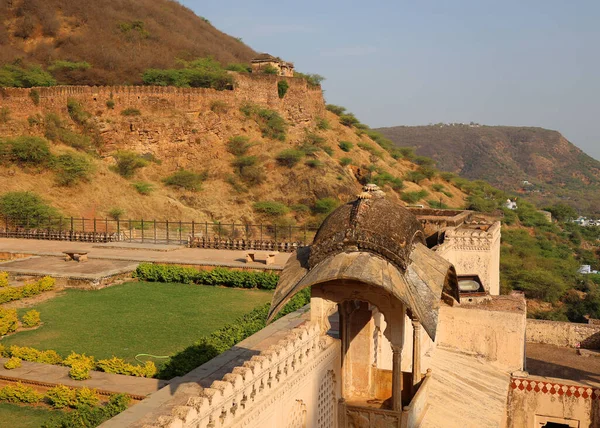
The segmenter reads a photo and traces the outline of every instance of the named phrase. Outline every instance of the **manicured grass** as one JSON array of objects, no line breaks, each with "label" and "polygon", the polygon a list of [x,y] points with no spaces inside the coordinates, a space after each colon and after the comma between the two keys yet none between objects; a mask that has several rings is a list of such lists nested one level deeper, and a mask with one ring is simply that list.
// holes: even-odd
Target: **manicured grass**
[{"label": "manicured grass", "polygon": [[114,355],[133,362],[136,354],[144,353],[162,356],[171,355],[193,343],[201,336],[206,335],[271,299],[271,292],[196,285],[134,282],[95,291],[69,290],[63,295],[38,305],[34,308],[40,312],[43,324],[39,329],[20,332],[1,341],[5,346],[16,345],[55,350],[64,357],[73,351],[101,358],[108,358]]},{"label": "manicured grass", "polygon": [[59,416],[62,412],[41,407],[23,406],[7,403],[0,403],[0,428],[39,428],[42,424],[50,419],[54,416]]}]

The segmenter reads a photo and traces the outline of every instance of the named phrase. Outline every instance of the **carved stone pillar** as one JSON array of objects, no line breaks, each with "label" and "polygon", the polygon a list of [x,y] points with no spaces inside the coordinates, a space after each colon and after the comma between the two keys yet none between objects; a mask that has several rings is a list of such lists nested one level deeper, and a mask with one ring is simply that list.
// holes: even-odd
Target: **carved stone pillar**
[{"label": "carved stone pillar", "polygon": [[417,391],[415,387],[421,380],[421,348],[420,350],[421,324],[417,318],[412,318],[413,336],[413,355],[412,370],[413,388],[413,392]]},{"label": "carved stone pillar", "polygon": [[392,345],[393,357],[392,390],[392,410],[397,411],[402,411],[402,381],[401,360],[402,346]]}]

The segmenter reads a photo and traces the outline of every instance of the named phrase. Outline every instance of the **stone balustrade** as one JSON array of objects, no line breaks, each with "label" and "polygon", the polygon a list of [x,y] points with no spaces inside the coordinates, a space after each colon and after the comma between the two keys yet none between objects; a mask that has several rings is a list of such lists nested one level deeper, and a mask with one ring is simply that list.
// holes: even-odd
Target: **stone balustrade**
[{"label": "stone balustrade", "polygon": [[236,426],[253,426],[260,423],[258,419],[261,415],[261,410],[275,404],[287,394],[292,394],[293,387],[309,374],[317,376],[320,365],[326,360],[335,358],[339,352],[339,342],[327,336],[321,336],[318,325],[308,323],[292,330],[287,337],[260,354],[252,357],[241,366],[235,368],[220,380],[214,381],[210,388],[204,388],[198,396],[190,397],[186,405],[173,407],[170,415],[159,416],[157,423],[144,428],[182,428],[187,427],[210,428],[222,428]]}]

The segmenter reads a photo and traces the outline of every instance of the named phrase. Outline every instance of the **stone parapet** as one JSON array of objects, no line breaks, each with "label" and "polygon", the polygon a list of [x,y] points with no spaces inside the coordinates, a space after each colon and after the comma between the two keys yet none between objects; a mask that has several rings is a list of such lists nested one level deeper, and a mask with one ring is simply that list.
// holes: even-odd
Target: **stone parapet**
[{"label": "stone parapet", "polygon": [[564,347],[594,349],[600,349],[600,325],[576,323],[553,321],[528,319],[526,329],[526,342],[546,344]]},{"label": "stone parapet", "polygon": [[312,372],[322,360],[332,356],[338,349],[334,344],[334,340],[320,335],[320,330],[314,323],[293,329],[289,336],[267,350],[245,362],[242,366],[234,368],[232,372],[225,375],[222,380],[213,382],[210,388],[205,388],[197,397],[191,397],[185,405],[173,408],[172,414],[158,417],[158,424],[149,425],[145,427],[167,427],[171,428],[182,427],[214,427],[247,426],[259,421],[260,412],[281,398],[291,386]]}]

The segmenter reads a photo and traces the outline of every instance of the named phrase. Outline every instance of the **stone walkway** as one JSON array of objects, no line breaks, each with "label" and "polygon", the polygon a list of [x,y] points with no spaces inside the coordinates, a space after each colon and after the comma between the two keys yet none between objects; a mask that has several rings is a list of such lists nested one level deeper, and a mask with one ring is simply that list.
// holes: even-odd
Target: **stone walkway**
[{"label": "stone walkway", "polygon": [[[70,277],[80,279],[93,279],[97,277],[107,277],[134,271],[139,262],[169,263],[187,265],[216,266],[259,269],[281,270],[289,257],[290,253],[277,253],[274,264],[268,265],[260,260],[261,254],[259,251],[258,262],[245,263],[246,251],[187,248],[182,246],[124,243],[109,243],[105,244],[91,243],[0,238],[0,259],[14,259],[0,263],[3,270],[17,274],[34,275],[50,275],[58,277]],[[64,250],[88,252],[89,261],[84,263],[62,261]]]},{"label": "stone walkway", "polygon": [[100,391],[108,393],[123,393],[131,395],[140,399],[164,387],[169,382],[156,379],[121,375],[94,371],[91,372],[91,378],[86,380],[80,381],[72,379],[68,376],[69,368],[61,366],[23,361],[21,367],[16,369],[8,370],[3,367],[8,358],[0,358],[0,380],[7,380],[20,379],[35,383],[42,384],[42,386],[53,385],[63,385],[80,388],[85,387],[94,388]]},{"label": "stone walkway", "polygon": [[251,263],[245,263],[246,251],[240,251],[175,247],[171,245],[162,245],[115,243],[104,244],[75,242],[35,240],[7,238],[0,238],[0,253],[10,253],[46,256],[63,256],[62,251],[71,250],[87,251],[89,259],[100,259],[134,261],[140,262],[144,261],[186,264],[201,264],[206,265],[281,269],[289,257],[289,253],[277,253],[274,264],[267,267],[264,263],[257,262]]}]

